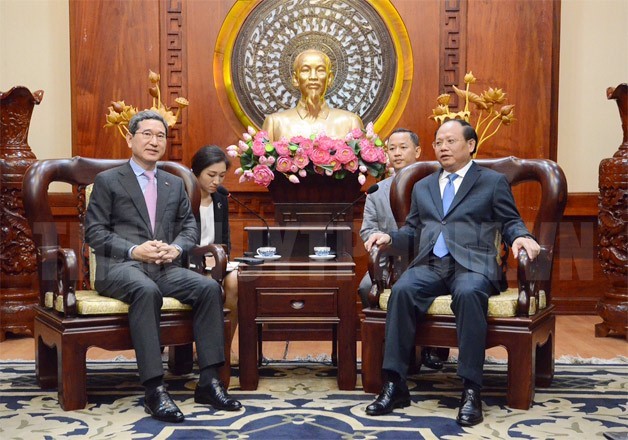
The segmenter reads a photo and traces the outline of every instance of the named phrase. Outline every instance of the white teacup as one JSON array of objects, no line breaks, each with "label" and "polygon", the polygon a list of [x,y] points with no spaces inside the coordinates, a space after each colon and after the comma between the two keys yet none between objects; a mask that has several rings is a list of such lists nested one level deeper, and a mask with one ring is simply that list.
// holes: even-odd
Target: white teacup
[{"label": "white teacup", "polygon": [[316,246],[318,247],[314,247],[314,252],[316,256],[322,257],[330,255],[331,249],[330,247],[326,246]]},{"label": "white teacup", "polygon": [[272,257],[274,256],[276,252],[276,248],[274,247],[259,247],[257,250],[257,254],[261,257]]}]

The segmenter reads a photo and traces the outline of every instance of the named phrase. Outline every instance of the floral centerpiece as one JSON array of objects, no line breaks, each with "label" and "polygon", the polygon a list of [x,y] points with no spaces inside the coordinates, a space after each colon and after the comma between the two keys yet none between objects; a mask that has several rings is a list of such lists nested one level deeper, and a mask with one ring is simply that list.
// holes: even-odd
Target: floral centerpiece
[{"label": "floral centerpiece", "polygon": [[240,177],[240,182],[251,181],[266,187],[274,180],[275,172],[282,173],[294,184],[299,184],[301,180],[312,174],[326,175],[336,179],[342,179],[350,173],[358,173],[358,180],[361,186],[365,181],[367,173],[377,178],[381,177],[386,170],[387,157],[383,148],[383,143],[373,129],[373,124],[369,123],[365,129],[354,129],[346,135],[344,139],[333,139],[323,134],[313,135],[309,137],[297,136],[287,139],[283,138],[277,141],[271,142],[266,131],[257,131],[251,126],[238,143],[226,148],[230,157],[239,157],[241,166],[235,171]]},{"label": "floral centerpiece", "polygon": [[[176,98],[175,102],[177,106],[176,113],[161,101],[161,94],[159,86],[160,75],[149,69],[149,80],[151,84],[149,88],[149,94],[153,97],[152,107],[146,110],[152,110],[163,116],[169,127],[173,127],[177,121],[181,110],[189,105],[188,99],[181,97]],[[106,123],[104,127],[116,127],[121,135],[125,138],[128,131],[128,125],[131,118],[138,112],[137,108],[127,104],[123,101],[112,101],[112,105],[108,108],[109,112],[106,116]]]},{"label": "floral centerpiece", "polygon": [[429,117],[436,121],[439,125],[450,119],[460,119],[465,121],[471,123],[472,112],[470,109],[470,102],[474,105],[478,113],[477,117],[474,123],[474,127],[478,135],[478,143],[475,155],[482,144],[496,134],[502,125],[509,125],[516,120],[514,117],[514,105],[510,104],[504,104],[506,100],[506,94],[502,89],[490,87],[479,95],[470,91],[470,84],[476,83],[476,79],[471,71],[464,76],[464,81],[466,85],[465,90],[461,90],[455,86],[453,86],[455,93],[460,97],[465,99],[465,109],[457,112],[452,112],[449,107],[451,96],[448,94],[442,94],[437,97],[438,106],[433,109],[433,114]]}]

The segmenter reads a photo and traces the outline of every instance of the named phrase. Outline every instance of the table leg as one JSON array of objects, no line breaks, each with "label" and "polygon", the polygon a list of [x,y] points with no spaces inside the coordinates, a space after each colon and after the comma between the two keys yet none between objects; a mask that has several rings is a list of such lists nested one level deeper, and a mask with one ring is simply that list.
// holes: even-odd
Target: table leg
[{"label": "table leg", "polygon": [[257,361],[257,352],[258,330],[255,321],[256,305],[255,296],[256,292],[252,283],[244,282],[243,276],[240,276],[240,282],[238,291],[239,341],[239,362],[240,388],[243,390],[256,390],[258,386],[259,376]]},{"label": "table leg", "polygon": [[356,341],[355,305],[354,298],[351,291],[351,283],[349,280],[340,290],[339,294],[338,307],[339,322],[337,331],[338,337],[337,343],[338,355],[338,386],[340,390],[354,390],[356,385],[357,376]]}]

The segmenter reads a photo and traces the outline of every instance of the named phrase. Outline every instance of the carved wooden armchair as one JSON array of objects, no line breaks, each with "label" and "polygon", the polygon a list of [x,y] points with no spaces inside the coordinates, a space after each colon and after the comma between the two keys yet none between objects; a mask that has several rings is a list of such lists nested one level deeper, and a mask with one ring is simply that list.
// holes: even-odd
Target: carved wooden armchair
[{"label": "carved wooden armchair", "polygon": [[[508,374],[507,403],[511,408],[528,409],[533,398],[535,386],[548,387],[553,379],[555,319],[551,299],[551,275],[556,232],[566,204],[567,184],[562,170],[552,161],[541,159],[519,159],[511,157],[491,160],[476,160],[478,164],[505,174],[511,186],[530,181],[538,182],[542,191],[532,232],[542,248],[541,254],[532,263],[524,251],[520,253],[517,264],[517,286],[489,299],[487,347],[504,346],[508,354]],[[365,316],[361,323],[362,345],[362,379],[364,390],[370,393],[379,393],[382,385],[381,369],[382,365],[387,302],[391,287],[406,268],[412,257],[395,256],[387,252],[388,246],[373,247],[369,256],[369,272],[373,281],[373,287],[369,295],[370,307],[364,309]],[[451,299],[449,295],[438,298],[433,304],[423,322],[417,325],[416,344],[424,346],[457,347],[455,319],[450,307]],[[390,196],[393,213],[399,224],[403,223],[410,209],[412,188],[416,182],[438,169],[438,162],[419,162],[399,171],[392,184]],[[506,261],[509,251],[502,242],[500,253],[505,277]],[[379,262],[385,256],[386,264],[382,266]]]},{"label": "carved wooden armchair", "polygon": [[[95,177],[99,172],[123,164],[127,160],[108,160],[76,157],[71,159],[45,160],[34,163],[24,176],[23,187],[24,206],[37,249],[39,292],[39,303],[35,308],[34,333],[36,356],[36,374],[39,385],[43,388],[58,387],[59,402],[64,411],[84,408],[87,402],[86,381],[86,352],[91,347],[99,347],[108,350],[124,350],[133,348],[129,332],[127,304],[112,298],[101,296],[91,288],[95,271],[95,260],[84,240],[84,221],[88,196]],[[163,304],[160,328],[162,345],[168,346],[168,367],[175,374],[188,374],[193,368],[193,333],[191,308],[175,299],[166,297]],[[76,233],[82,254],[78,258],[73,249],[62,248],[59,243],[57,230],[48,195],[48,188],[51,182],[65,182],[71,184],[77,198],[78,226]],[[221,245],[195,247],[186,258],[187,265],[203,274],[205,270],[205,253],[212,253],[217,263],[210,273],[220,284],[226,271],[227,257]],[[158,167],[183,178],[195,214],[198,218],[200,195],[194,175],[188,168],[173,162],[159,162]],[[228,386],[230,375],[230,337],[225,337],[225,363],[220,372],[222,381]],[[225,310],[225,334],[230,335],[229,310]]]}]

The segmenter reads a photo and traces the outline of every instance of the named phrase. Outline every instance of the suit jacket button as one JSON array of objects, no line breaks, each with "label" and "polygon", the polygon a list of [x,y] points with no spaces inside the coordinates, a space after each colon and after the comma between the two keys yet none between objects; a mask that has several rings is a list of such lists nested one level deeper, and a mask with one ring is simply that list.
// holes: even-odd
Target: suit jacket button
[{"label": "suit jacket button", "polygon": [[447,222],[444,220],[440,222],[443,224],[444,226]]}]

